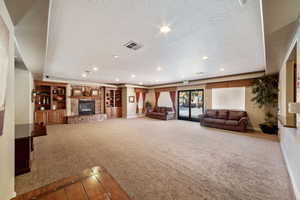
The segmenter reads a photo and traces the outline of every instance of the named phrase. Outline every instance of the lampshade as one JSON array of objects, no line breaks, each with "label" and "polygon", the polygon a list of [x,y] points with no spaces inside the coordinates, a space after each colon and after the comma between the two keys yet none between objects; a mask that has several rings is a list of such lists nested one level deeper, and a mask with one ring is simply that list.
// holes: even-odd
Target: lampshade
[{"label": "lampshade", "polygon": [[290,102],[288,108],[289,113],[300,113],[300,102]]}]

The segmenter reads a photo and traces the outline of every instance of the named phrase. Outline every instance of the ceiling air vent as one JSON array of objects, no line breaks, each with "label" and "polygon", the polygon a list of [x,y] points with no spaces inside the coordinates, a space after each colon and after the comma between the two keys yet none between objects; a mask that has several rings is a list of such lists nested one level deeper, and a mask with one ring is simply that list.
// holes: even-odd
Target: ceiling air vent
[{"label": "ceiling air vent", "polygon": [[133,50],[137,50],[141,48],[142,46],[143,45],[139,44],[138,43],[131,40],[132,41],[130,41],[123,45],[126,47]]}]

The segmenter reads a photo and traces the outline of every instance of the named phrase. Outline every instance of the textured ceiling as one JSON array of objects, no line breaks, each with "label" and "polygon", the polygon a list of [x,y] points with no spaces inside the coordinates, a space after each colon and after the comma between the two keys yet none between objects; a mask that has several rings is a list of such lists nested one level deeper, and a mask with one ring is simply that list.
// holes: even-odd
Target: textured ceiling
[{"label": "textured ceiling", "polygon": [[[116,78],[125,83],[142,83],[146,85],[158,84],[190,79],[198,79],[210,77],[264,70],[265,66],[264,50],[260,6],[259,1],[250,1],[241,8],[238,0],[228,0],[224,1],[216,0],[166,0],[162,1],[140,0],[115,0],[111,1],[101,0],[53,0],[51,7],[45,73],[51,76],[110,83],[116,83]],[[143,48],[137,51],[129,50],[122,45],[129,41],[133,40],[142,44]],[[92,70],[93,65],[99,67],[98,72],[92,72],[86,79],[80,75],[86,70]],[[168,24],[172,30],[166,35],[160,33],[159,27]],[[155,70],[159,65],[163,69],[160,71]],[[196,72],[204,72],[204,75],[197,75]],[[202,60],[202,56],[207,56],[208,60]],[[112,55],[119,55],[117,59]],[[224,71],[219,70],[224,67]],[[136,77],[132,78],[133,73]]]}]

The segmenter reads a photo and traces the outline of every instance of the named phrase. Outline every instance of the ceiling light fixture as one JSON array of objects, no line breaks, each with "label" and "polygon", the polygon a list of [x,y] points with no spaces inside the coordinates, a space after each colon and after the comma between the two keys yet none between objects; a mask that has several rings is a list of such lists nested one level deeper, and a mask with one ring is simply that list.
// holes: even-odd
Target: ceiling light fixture
[{"label": "ceiling light fixture", "polygon": [[239,0],[240,5],[243,6],[247,3],[247,0]]},{"label": "ceiling light fixture", "polygon": [[159,65],[157,68],[157,71],[161,71],[162,69]]},{"label": "ceiling light fixture", "polygon": [[203,56],[202,58],[203,60],[207,60],[209,58],[207,56]]},{"label": "ceiling light fixture", "polygon": [[84,72],[81,76],[84,78],[88,77],[87,76],[86,72],[85,74]]},{"label": "ceiling light fixture", "polygon": [[170,32],[171,30],[172,29],[168,26],[166,25],[160,27],[160,32],[164,34],[166,34]]},{"label": "ceiling light fixture", "polygon": [[159,82],[159,80],[156,80],[156,82]]},{"label": "ceiling light fixture", "polygon": [[120,81],[119,78],[116,78],[115,81],[118,82]]},{"label": "ceiling light fixture", "polygon": [[98,71],[98,67],[93,67],[94,72],[95,71]]},{"label": "ceiling light fixture", "polygon": [[225,69],[224,68],[220,68],[220,71],[225,71]]},{"label": "ceiling light fixture", "polygon": [[132,73],[131,78],[135,78],[136,76],[137,75],[133,74]]},{"label": "ceiling light fixture", "polygon": [[143,85],[143,82],[139,82],[139,85]]},{"label": "ceiling light fixture", "polygon": [[120,57],[118,55],[114,55],[112,56],[116,59]]}]

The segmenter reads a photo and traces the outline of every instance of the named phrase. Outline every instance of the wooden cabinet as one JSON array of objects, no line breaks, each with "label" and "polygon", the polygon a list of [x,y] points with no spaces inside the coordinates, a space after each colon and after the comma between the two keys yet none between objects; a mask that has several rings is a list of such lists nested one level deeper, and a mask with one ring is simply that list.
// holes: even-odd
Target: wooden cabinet
[{"label": "wooden cabinet", "polygon": [[48,119],[47,121],[48,114],[47,111],[35,111],[34,115],[34,119],[35,123],[40,124],[48,125],[47,124]]},{"label": "wooden cabinet", "polygon": [[41,124],[42,122],[44,125],[59,124],[64,124],[66,120],[65,113],[67,112],[64,110],[47,110],[43,111],[35,111],[35,123]]},{"label": "wooden cabinet", "polygon": [[35,81],[35,95],[36,95],[34,99],[35,105],[34,119],[35,123],[40,124],[46,125],[53,124],[62,124],[66,122],[65,118],[66,112],[66,88],[67,84],[54,82]]},{"label": "wooden cabinet", "polygon": [[111,88],[105,88],[105,113],[106,113],[108,118],[118,118],[122,117],[122,91],[121,89]]},{"label": "wooden cabinet", "polygon": [[55,111],[48,111],[48,124],[64,124],[66,120],[65,119],[65,110],[57,110]]}]

